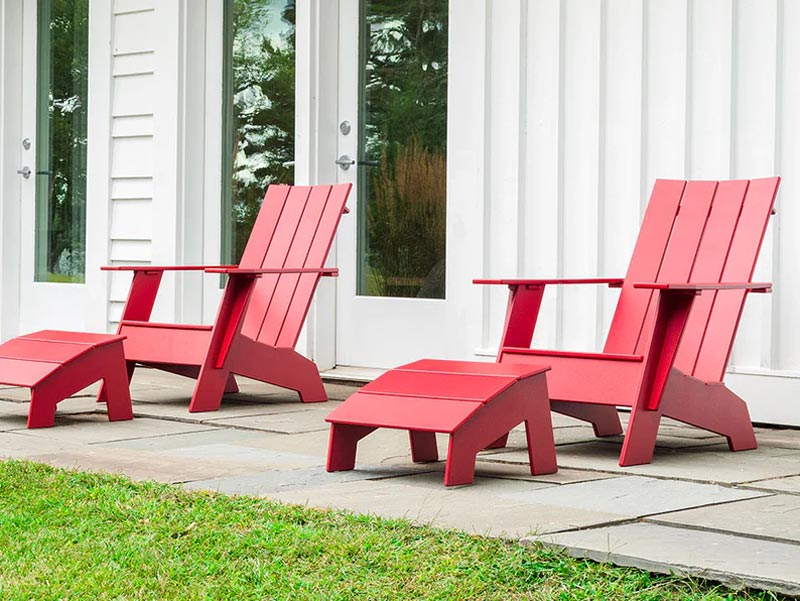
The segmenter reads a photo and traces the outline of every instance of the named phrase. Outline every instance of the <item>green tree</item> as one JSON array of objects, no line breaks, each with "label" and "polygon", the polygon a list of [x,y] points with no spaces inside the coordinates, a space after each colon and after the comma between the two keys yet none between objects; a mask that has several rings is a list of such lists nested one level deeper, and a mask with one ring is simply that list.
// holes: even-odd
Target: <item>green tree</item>
[{"label": "green tree", "polygon": [[231,27],[231,94],[233,105],[233,120],[229,141],[231,152],[228,176],[231,180],[231,196],[232,260],[238,263],[258,212],[264,192],[270,183],[293,183],[293,170],[283,164],[294,159],[295,31],[295,0],[229,0]]},{"label": "green tree", "polygon": [[37,237],[45,234],[46,240],[37,239],[37,246],[46,249],[44,264],[37,264],[37,276],[53,280],[83,281],[85,269],[85,250],[88,60],[88,0],[41,0],[39,35],[40,48],[39,99],[39,139],[37,163],[38,179],[38,202],[47,204],[38,212]]},{"label": "green tree", "polygon": [[447,105],[447,0],[373,0],[363,2],[364,45],[362,49],[362,144],[368,160],[379,160],[380,169],[362,175],[360,183],[367,199],[364,249],[370,273],[362,274],[362,293],[396,296],[444,297]]}]

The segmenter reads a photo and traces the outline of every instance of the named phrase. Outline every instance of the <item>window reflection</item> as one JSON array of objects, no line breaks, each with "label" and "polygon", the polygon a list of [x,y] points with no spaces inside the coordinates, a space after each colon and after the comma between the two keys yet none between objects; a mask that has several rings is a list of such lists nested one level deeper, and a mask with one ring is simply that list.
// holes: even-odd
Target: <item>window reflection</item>
[{"label": "window reflection", "polygon": [[364,0],[362,4],[360,78],[362,152],[359,179],[360,204],[359,225],[359,294],[401,297],[444,298],[445,286],[447,67],[447,0]]}]

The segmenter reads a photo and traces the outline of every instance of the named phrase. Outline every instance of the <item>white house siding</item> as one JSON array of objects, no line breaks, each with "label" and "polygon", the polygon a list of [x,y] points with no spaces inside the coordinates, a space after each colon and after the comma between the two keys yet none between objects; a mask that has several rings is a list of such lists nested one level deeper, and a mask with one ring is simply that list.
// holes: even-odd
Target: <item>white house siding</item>
[{"label": "white house siding", "polygon": [[[483,187],[484,213],[473,233],[484,236],[484,276],[623,276],[651,186],[656,177],[714,179],[783,175],[776,213],[765,242],[755,279],[774,281],[775,294],[749,298],[731,361],[728,382],[749,400],[755,420],[800,424],[800,267],[800,205],[796,201],[800,185],[800,118],[793,109],[800,104],[800,41],[794,33],[800,30],[800,3],[786,0],[496,0],[487,2],[485,27],[486,75],[476,74],[476,84],[485,76],[485,113],[463,112],[451,101],[451,129],[482,126],[486,134]],[[613,311],[617,293],[600,288],[550,290],[534,341],[539,346],[582,350],[601,349]],[[499,340],[507,291],[497,290],[484,295],[482,347],[490,354]],[[460,2],[451,2],[451,29],[464,26],[476,14]],[[451,52],[451,65],[460,58]]]},{"label": "white house siding", "polygon": [[[110,194],[111,202],[109,244],[110,264],[150,263],[153,257],[154,213],[154,125],[158,91],[156,87],[156,21],[155,0],[114,0],[112,35],[112,85],[110,160]],[[111,328],[118,322],[128,290],[130,275],[113,273],[110,277],[109,300],[109,319]]]}]

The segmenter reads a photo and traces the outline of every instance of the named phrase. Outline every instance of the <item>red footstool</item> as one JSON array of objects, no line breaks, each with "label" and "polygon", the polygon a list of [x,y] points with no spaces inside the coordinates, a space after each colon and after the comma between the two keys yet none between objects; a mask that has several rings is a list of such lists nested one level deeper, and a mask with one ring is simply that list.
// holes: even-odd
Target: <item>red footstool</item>
[{"label": "red footstool", "polygon": [[409,430],[413,462],[437,461],[438,457],[435,432],[450,434],[445,475],[445,486],[468,484],[474,480],[476,455],[480,450],[504,445],[507,433],[520,423],[525,422],[531,473],[535,475],[553,473],[557,468],[545,373],[550,367],[524,364],[431,360],[421,360],[389,371],[351,396],[325,419],[332,424],[327,461],[328,472],[354,469],[358,441],[379,427]]},{"label": "red footstool", "polygon": [[0,346],[0,383],[31,388],[31,401],[27,425],[28,429],[53,426],[57,403],[95,382],[102,379],[105,384],[108,417],[111,421],[132,419],[133,415],[122,343],[124,336],[49,330],[45,330],[12,339]]}]

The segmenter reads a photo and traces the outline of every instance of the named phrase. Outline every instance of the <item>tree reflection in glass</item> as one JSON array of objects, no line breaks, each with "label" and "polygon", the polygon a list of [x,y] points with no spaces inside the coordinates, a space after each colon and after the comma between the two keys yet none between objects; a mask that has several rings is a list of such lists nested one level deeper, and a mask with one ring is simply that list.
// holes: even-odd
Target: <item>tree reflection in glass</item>
[{"label": "tree reflection in glass", "polygon": [[360,39],[361,156],[359,170],[359,294],[378,296],[444,298],[445,288],[447,70],[447,0],[363,0]]},{"label": "tree reflection in glass", "polygon": [[36,163],[36,239],[35,277],[37,281],[83,283],[85,275],[87,122],[88,56],[88,0],[39,0],[38,9],[37,152]]},{"label": "tree reflection in glass", "polygon": [[295,59],[295,0],[226,0],[225,17],[224,127],[223,186],[223,260],[238,264],[258,212],[266,189],[270,183],[293,183],[293,168],[285,164],[294,159]]}]

